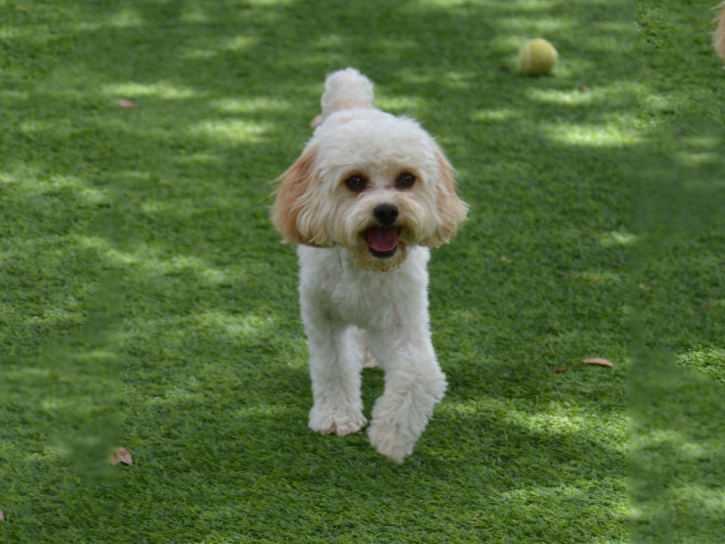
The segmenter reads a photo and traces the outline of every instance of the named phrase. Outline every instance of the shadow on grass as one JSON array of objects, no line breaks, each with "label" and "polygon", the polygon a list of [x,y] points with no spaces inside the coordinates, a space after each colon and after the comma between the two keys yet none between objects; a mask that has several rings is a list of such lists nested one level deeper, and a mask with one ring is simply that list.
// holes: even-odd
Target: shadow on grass
[{"label": "shadow on grass", "polygon": [[632,448],[631,465],[632,537],[637,542],[717,542],[722,535],[725,470],[725,426],[722,419],[725,375],[722,342],[725,335],[725,284],[723,280],[723,259],[725,243],[721,204],[725,201],[725,187],[722,183],[725,165],[722,159],[723,133],[711,125],[679,120],[656,135],[658,148],[639,162],[639,185],[634,203],[639,240],[634,253],[633,282],[639,285],[633,300],[633,353],[634,363],[631,378]]},{"label": "shadow on grass", "polygon": [[723,270],[725,250],[725,225],[721,208],[725,198],[723,150],[724,143],[721,62],[713,53],[706,25],[713,13],[703,8],[682,9],[674,2],[639,2],[638,21],[651,48],[643,50],[650,92],[641,110],[652,128],[648,153],[637,157],[638,185],[632,209],[639,240],[635,247],[633,265],[633,334],[631,461],[632,539],[636,542],[717,542],[722,540],[725,436],[722,420],[723,406],[725,316]]}]

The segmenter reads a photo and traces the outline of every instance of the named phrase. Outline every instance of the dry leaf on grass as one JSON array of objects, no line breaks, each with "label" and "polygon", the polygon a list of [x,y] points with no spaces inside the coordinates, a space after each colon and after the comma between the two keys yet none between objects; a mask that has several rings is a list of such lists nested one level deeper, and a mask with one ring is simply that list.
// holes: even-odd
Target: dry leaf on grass
[{"label": "dry leaf on grass", "polygon": [[610,368],[613,368],[613,363],[605,359],[601,358],[592,358],[588,359],[585,359],[580,362],[587,364],[602,366]]},{"label": "dry leaf on grass", "polygon": [[4,512],[0,508],[0,522],[4,522],[5,520]]},{"label": "dry leaf on grass", "polygon": [[559,366],[555,367],[551,367],[553,368],[551,370],[555,373],[559,373],[566,372],[568,369],[568,367],[564,366]]},{"label": "dry leaf on grass", "polygon": [[126,99],[120,99],[118,104],[121,108],[126,109],[135,109],[136,105],[130,101]]},{"label": "dry leaf on grass", "polygon": [[132,465],[133,461],[132,457],[130,453],[126,448],[120,447],[112,453],[109,459],[110,464],[115,465],[119,463],[126,465]]}]

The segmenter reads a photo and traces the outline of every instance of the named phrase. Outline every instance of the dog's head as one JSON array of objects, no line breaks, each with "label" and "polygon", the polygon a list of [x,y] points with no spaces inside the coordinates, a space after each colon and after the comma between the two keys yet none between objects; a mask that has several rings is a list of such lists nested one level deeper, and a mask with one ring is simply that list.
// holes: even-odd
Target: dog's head
[{"label": "dog's head", "polygon": [[411,119],[401,118],[370,108],[356,108],[333,113],[319,126],[299,159],[281,176],[273,211],[273,223],[288,242],[320,247],[343,246],[353,253],[357,266],[380,271],[392,270],[403,262],[410,247],[416,245],[435,247],[445,244],[456,234],[459,223],[466,217],[467,206],[456,195],[452,167],[433,138]]}]

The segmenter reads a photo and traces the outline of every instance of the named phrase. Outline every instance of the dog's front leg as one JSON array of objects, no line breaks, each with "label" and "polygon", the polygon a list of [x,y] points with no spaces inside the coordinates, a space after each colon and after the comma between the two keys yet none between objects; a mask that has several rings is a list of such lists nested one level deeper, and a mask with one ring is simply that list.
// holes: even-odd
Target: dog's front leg
[{"label": "dog's front leg", "polygon": [[341,436],[358,432],[367,422],[362,413],[362,403],[360,395],[362,360],[353,335],[353,330],[336,322],[328,316],[303,305],[303,315],[308,341],[310,358],[309,362],[314,403],[309,416],[309,426],[313,431]]},{"label": "dog's front leg", "polygon": [[371,345],[376,358],[385,371],[385,390],[374,406],[371,425],[368,432],[372,444],[380,453],[400,464],[405,457],[411,453],[416,442],[424,430],[436,404],[443,398],[446,387],[445,377],[436,359],[428,330],[408,331],[391,334],[389,330],[385,333],[371,334]]}]

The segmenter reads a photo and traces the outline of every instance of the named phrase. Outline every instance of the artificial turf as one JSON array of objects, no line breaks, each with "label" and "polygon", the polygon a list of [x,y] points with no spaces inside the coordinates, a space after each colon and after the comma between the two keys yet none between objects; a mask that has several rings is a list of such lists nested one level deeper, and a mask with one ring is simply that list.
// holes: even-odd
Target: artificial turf
[{"label": "artificial turf", "polygon": [[637,188],[633,202],[633,228],[641,238],[632,254],[632,331],[630,388],[631,430],[631,539],[636,542],[716,543],[725,541],[725,393],[725,183],[725,161],[723,157],[725,106],[720,98],[725,84],[721,58],[713,57],[708,24],[715,14],[704,2],[647,1],[639,2],[637,18],[644,39],[641,43],[644,94],[640,116],[648,125],[646,144],[637,152]]},{"label": "artificial turf", "polygon": [[[0,319],[0,509],[0,542],[390,542],[617,543],[628,541],[628,404],[632,402],[632,538],[645,542],[718,542],[724,497],[718,413],[725,374],[725,230],[720,216],[725,73],[708,43],[709,5],[663,1],[581,0],[342,2],[301,0],[0,2],[0,114],[0,211],[2,215]],[[437,138],[457,169],[461,195],[471,208],[469,220],[453,243],[432,253],[430,297],[433,340],[450,389],[412,455],[400,467],[377,455],[364,434],[340,439],[311,433],[306,426],[311,400],[304,336],[296,300],[296,260],[293,247],[281,243],[269,220],[269,182],[293,162],[310,136],[309,121],[318,111],[325,73],[353,65],[374,80],[379,107],[415,117]],[[528,38],[547,37],[559,50],[560,61],[551,77],[527,78],[517,72],[517,50]],[[366,416],[383,386],[380,370],[364,371]],[[133,466],[107,466],[104,459],[119,444],[132,451]],[[587,356],[613,360],[614,369],[582,365]],[[119,108],[120,98],[132,101],[136,109]]]}]

